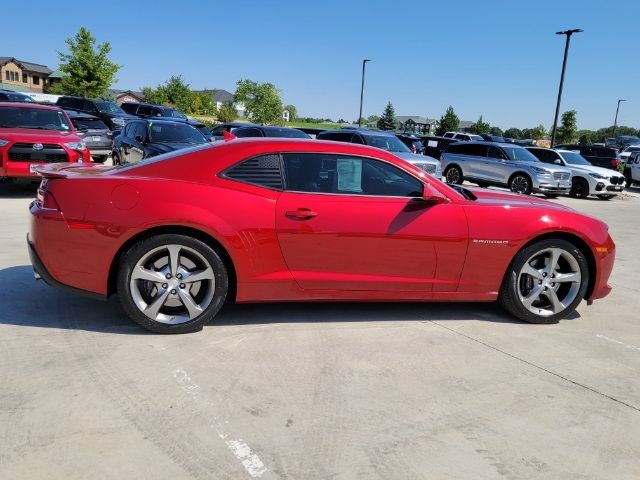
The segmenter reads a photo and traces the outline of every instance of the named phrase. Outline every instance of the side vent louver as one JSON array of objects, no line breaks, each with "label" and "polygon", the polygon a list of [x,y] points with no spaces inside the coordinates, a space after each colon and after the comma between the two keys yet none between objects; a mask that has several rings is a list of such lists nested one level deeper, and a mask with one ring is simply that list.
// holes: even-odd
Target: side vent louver
[{"label": "side vent louver", "polygon": [[279,190],[283,190],[283,183],[279,155],[262,155],[264,156],[255,157],[245,161],[229,169],[225,172],[224,177],[242,182],[248,183]]}]

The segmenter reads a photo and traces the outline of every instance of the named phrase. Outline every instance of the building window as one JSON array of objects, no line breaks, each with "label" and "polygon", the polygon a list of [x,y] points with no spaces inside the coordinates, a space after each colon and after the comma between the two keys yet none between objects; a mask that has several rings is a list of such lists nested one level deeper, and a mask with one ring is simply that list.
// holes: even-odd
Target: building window
[{"label": "building window", "polygon": [[33,84],[35,85],[39,85],[40,81],[40,78],[38,76],[34,75],[32,78],[33,80]]},{"label": "building window", "polygon": [[12,81],[17,82],[19,81],[19,76],[17,72],[11,72],[12,76]]},{"label": "building window", "polygon": [[28,83],[28,75],[24,73],[22,75],[22,82],[24,83]]},{"label": "building window", "polygon": [[9,71],[5,71],[5,76],[7,81],[11,80],[10,79],[10,73]]}]

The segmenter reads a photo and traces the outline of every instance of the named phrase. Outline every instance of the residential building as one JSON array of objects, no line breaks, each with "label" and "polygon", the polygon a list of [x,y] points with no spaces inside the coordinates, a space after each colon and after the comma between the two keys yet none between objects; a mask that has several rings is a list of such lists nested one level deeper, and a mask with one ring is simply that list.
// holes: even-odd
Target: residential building
[{"label": "residential building", "polygon": [[239,102],[238,103],[234,102],[234,94],[230,92],[223,89],[206,89],[204,90],[196,91],[196,93],[201,93],[209,95],[212,97],[212,100],[218,110],[221,108],[224,102],[232,102],[239,117],[245,117],[245,109],[243,104]]},{"label": "residential building", "polygon": [[0,88],[6,88],[19,91],[28,91],[38,93],[43,93],[49,84],[48,76],[53,72],[45,65],[37,64],[20,60],[13,57],[0,57]]},{"label": "residential building", "polygon": [[111,93],[115,98],[115,103],[119,105],[125,102],[132,102],[139,103],[143,101],[144,97],[143,93],[139,91],[125,90],[113,89],[109,89],[109,93]]},{"label": "residential building", "polygon": [[439,120],[426,118],[419,116],[398,116],[395,117],[397,124],[397,129],[402,131],[428,135],[434,135],[439,124]]}]

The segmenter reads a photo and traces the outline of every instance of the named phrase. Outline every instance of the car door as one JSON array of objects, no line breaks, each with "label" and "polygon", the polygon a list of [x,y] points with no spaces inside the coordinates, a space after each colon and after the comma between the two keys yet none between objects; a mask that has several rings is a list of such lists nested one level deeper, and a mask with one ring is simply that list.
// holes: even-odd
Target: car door
[{"label": "car door", "polygon": [[501,149],[492,145],[487,146],[486,173],[486,178],[495,184],[507,184],[509,175],[508,172],[508,158]]},{"label": "car door", "polygon": [[438,204],[426,202],[420,198],[423,185],[421,181],[394,165],[375,159],[332,154],[287,153],[282,155],[285,169],[285,190],[278,199],[276,207],[276,230],[281,250],[288,267],[299,287],[308,290],[377,291],[455,291],[463,265],[468,241],[467,223],[462,207],[454,203]]},{"label": "car door", "polygon": [[127,133],[121,140],[121,159],[129,163],[133,163],[139,161],[143,158],[144,148],[144,143],[146,140],[146,123],[138,121],[139,122],[133,122],[125,128]]},{"label": "car door", "polygon": [[470,178],[482,180],[488,180],[490,179],[488,171],[488,161],[486,155],[487,149],[486,145],[474,143],[465,143],[462,150],[466,156],[465,162],[466,168],[464,175]]}]

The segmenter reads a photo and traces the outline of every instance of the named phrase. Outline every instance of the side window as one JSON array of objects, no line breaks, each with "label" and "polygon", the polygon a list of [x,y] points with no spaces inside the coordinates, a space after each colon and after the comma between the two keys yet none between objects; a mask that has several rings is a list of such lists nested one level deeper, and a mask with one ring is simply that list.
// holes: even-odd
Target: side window
[{"label": "side window", "polygon": [[223,178],[235,180],[241,182],[278,190],[283,190],[283,185],[280,156],[276,154],[271,154],[251,158],[233,166],[221,174]]},{"label": "side window", "polygon": [[351,142],[356,144],[360,144],[364,145],[365,143],[365,142],[361,135],[357,134],[353,134],[352,139],[351,137]]},{"label": "side window", "polygon": [[138,115],[143,115],[147,116],[152,114],[151,113],[152,110],[150,106],[142,105],[138,108]]},{"label": "side window", "polygon": [[286,189],[292,191],[318,193],[407,197],[417,197],[422,195],[423,185],[420,181],[397,167],[378,160],[366,158],[327,154],[283,154],[285,170]]},{"label": "side window", "polygon": [[163,115],[162,109],[155,107],[153,108],[152,109],[152,115],[158,117],[162,117]]},{"label": "side window", "polygon": [[465,154],[473,156],[482,157],[486,157],[487,155],[487,147],[486,145],[478,144],[468,144],[470,145],[466,145],[466,152]]},{"label": "side window", "polygon": [[133,126],[131,133],[131,138],[135,139],[139,136],[146,140],[147,135],[146,128],[146,123],[138,122],[136,122]]},{"label": "side window", "polygon": [[93,103],[89,101],[84,101],[82,109],[89,112],[97,112],[97,109]]},{"label": "side window", "polygon": [[224,126],[222,125],[216,127],[211,130],[211,134],[214,136],[222,136],[223,134]]},{"label": "side window", "polygon": [[253,137],[263,137],[262,133],[259,129],[255,128],[247,127],[249,128],[240,128],[234,131],[233,133],[236,137],[240,138]]},{"label": "side window", "polygon": [[495,159],[499,159],[502,160],[506,159],[506,158],[502,151],[498,148],[494,146],[489,146],[488,149],[487,153],[487,157]]}]

